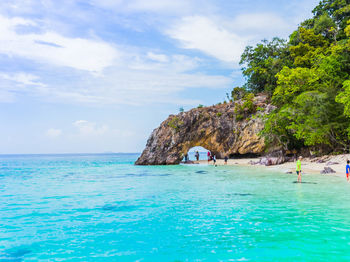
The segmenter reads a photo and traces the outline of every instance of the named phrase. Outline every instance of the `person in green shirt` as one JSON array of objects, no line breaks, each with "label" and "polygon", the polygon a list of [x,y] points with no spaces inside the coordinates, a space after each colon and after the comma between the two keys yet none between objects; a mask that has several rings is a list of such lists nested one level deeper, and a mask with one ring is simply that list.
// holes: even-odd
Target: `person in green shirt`
[{"label": "person in green shirt", "polygon": [[302,182],[301,175],[301,161],[302,157],[300,156],[297,161],[296,164],[296,172],[298,176],[298,182],[302,183],[300,182]]}]

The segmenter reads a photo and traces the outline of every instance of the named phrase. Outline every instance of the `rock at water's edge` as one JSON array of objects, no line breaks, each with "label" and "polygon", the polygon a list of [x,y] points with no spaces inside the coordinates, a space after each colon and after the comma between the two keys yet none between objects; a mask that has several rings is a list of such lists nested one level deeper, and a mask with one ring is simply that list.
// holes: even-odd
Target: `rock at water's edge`
[{"label": "rock at water's edge", "polygon": [[264,139],[257,134],[263,129],[263,120],[257,116],[268,113],[274,108],[266,103],[266,96],[261,96],[255,97],[254,104],[262,109],[254,117],[250,116],[241,121],[237,120],[234,110],[234,103],[230,103],[201,108],[197,108],[175,115],[171,115],[157,128],[152,133],[147,142],[146,147],[141,155],[135,164],[138,165],[164,165],[179,164],[184,156],[192,147],[201,146],[214,153],[218,159],[227,156],[247,155],[248,154],[259,155],[263,154],[265,147]]},{"label": "rock at water's edge", "polygon": [[324,170],[323,170],[319,173],[324,174],[336,173],[333,169],[329,167],[325,167]]}]

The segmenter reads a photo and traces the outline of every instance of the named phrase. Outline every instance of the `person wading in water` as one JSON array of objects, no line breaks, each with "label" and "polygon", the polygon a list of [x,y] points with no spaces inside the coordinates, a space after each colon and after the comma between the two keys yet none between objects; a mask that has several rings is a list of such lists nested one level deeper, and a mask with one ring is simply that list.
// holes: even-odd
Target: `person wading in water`
[{"label": "person wading in water", "polygon": [[302,173],[301,168],[301,161],[302,157],[300,156],[297,161],[296,164],[296,172],[298,176],[298,182],[302,183],[300,182],[302,182],[301,171]]}]

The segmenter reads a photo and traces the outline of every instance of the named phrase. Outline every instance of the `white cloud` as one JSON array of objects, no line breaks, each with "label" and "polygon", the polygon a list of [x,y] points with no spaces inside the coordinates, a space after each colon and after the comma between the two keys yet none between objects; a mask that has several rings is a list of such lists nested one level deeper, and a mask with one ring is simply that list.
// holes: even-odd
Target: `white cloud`
[{"label": "white cloud", "polygon": [[134,136],[137,134],[134,132],[129,130],[121,129],[110,128],[108,125],[104,124],[97,124],[97,123],[85,120],[78,120],[73,123],[73,126],[77,128],[78,129],[78,133],[73,134],[72,132],[68,137],[72,139],[86,140],[87,139],[100,139],[104,140],[107,136],[108,137],[114,140],[116,139],[125,138],[129,138]]},{"label": "white cloud", "polygon": [[[99,41],[86,39],[65,37],[52,31],[25,34],[16,32],[16,26],[21,25],[37,26],[32,20],[17,18],[6,18],[0,15],[0,52],[10,56],[15,62],[18,57],[27,58],[47,64],[46,68],[41,67],[38,71],[33,67],[36,75],[24,72],[8,73],[0,73],[0,102],[13,102],[19,93],[39,98],[46,101],[56,102],[90,104],[99,105],[114,104],[143,105],[153,103],[167,103],[189,105],[194,105],[200,103],[199,99],[187,98],[181,98],[181,91],[192,88],[227,88],[232,82],[232,78],[219,75],[200,73],[200,67],[203,59],[177,54],[167,54],[160,51],[155,52],[141,48],[127,46],[116,49],[107,43]],[[68,71],[65,67],[80,69],[79,71]],[[103,69],[103,74],[89,74],[93,72],[101,72]]]},{"label": "white cloud", "polygon": [[[218,64],[209,63],[214,59],[198,58],[199,54],[186,51],[186,56],[161,45],[147,48],[137,43],[132,46],[118,46],[118,50],[111,44],[100,40],[68,37],[46,28],[54,28],[49,19],[40,21],[40,25],[29,19],[0,17],[0,52],[12,56],[13,61],[24,57],[40,63],[40,68],[35,64],[31,69],[36,75],[25,73],[0,73],[0,102],[13,102],[18,94],[36,97],[43,101],[97,105],[119,104],[130,105],[146,105],[154,103],[167,103],[187,105],[195,105],[203,102],[194,97],[186,97],[181,94],[189,89],[212,88],[210,89],[229,88],[237,76],[233,76],[228,73],[221,73],[220,69],[231,70],[237,69],[241,54],[247,44],[253,44],[263,38],[266,30],[273,33],[277,28],[280,32],[285,26],[284,20],[270,13],[242,14],[231,19],[214,15],[215,11],[211,10],[212,14],[204,16],[204,6],[211,3],[199,5],[197,1],[188,1],[152,0],[148,1],[132,0],[91,0],[90,3],[99,7],[110,8],[117,19],[132,19],[136,17],[132,13],[149,12],[147,18],[152,17],[156,20],[162,17],[161,25],[151,23],[153,28],[178,41],[184,49],[198,50],[219,60],[221,68],[216,71]],[[62,10],[75,6],[81,17],[83,10],[69,1],[63,1]],[[19,25],[39,28],[41,33],[32,30],[21,32],[17,30]],[[195,12],[202,15],[180,17],[194,6],[198,7]],[[66,23],[66,29],[61,31],[73,33],[76,28]],[[54,1],[47,1],[51,13],[57,5]],[[174,15],[163,14],[163,9],[173,9]],[[44,2],[31,1],[32,5],[36,4],[44,8]],[[96,35],[94,26],[91,23],[91,35]],[[67,67],[81,70],[67,70]],[[165,36],[158,35],[160,40]],[[130,41],[136,40],[131,37]],[[113,23],[113,19],[108,21]]]},{"label": "white cloud", "polygon": [[133,10],[148,11],[167,12],[173,12],[176,10],[181,10],[188,9],[190,5],[189,1],[179,0],[176,1],[172,0],[146,0],[148,1],[140,0],[135,0],[133,1],[129,1],[129,8]]},{"label": "white cloud", "polygon": [[[69,75],[65,81],[65,74],[56,73],[59,78],[53,82],[46,79],[40,79],[36,76],[29,74],[21,73],[17,73],[10,75],[0,73],[0,84],[3,83],[2,90],[7,93],[3,94],[3,100],[10,102],[14,100],[15,91],[23,93],[27,95],[39,97],[43,100],[53,102],[74,103],[96,105],[100,106],[113,104],[134,105],[146,105],[154,103],[191,105],[195,105],[201,103],[198,99],[192,98],[180,98],[181,91],[194,88],[210,88],[217,89],[229,87],[232,82],[232,78],[218,75],[208,75],[203,73],[197,72],[201,59],[194,57],[194,58],[182,55],[171,55],[169,56],[151,53],[159,60],[165,61],[161,62],[150,59],[150,51],[143,54],[126,55],[121,57],[121,65],[115,65],[105,70],[103,76],[97,77],[90,74],[82,74],[75,78]],[[45,78],[47,72],[41,72]],[[12,97],[7,97],[13,92]],[[55,82],[59,80],[59,84]]]},{"label": "white cloud", "polygon": [[247,38],[238,35],[217,24],[212,20],[206,17],[200,16],[192,16],[183,18],[172,26],[166,32],[169,36],[179,41],[184,49],[197,49],[207,54],[225,62],[238,62],[243,51],[247,43]]},{"label": "white cloud", "polygon": [[47,85],[39,81],[41,79],[37,76],[32,74],[22,72],[18,73],[0,73],[0,102],[5,103],[11,103],[16,101],[16,97],[17,93],[30,93],[36,95],[40,94],[44,90],[46,90]]},{"label": "white cloud", "polygon": [[38,33],[20,34],[16,32],[16,26],[23,25],[35,25],[34,21],[20,18],[7,18],[0,15],[0,52],[7,55],[23,57],[44,63],[52,64],[58,66],[70,67],[76,69],[99,73],[105,68],[112,65],[114,61],[119,57],[119,53],[114,47],[107,43],[102,41],[79,38],[72,38],[63,36],[57,33],[48,31],[40,34]]},{"label": "white cloud", "polygon": [[254,36],[252,37],[262,39],[272,36],[270,35],[277,36],[283,34],[289,34],[294,26],[289,23],[279,16],[273,13],[248,13],[239,15],[232,20],[225,23],[232,31],[240,32],[240,34],[249,35]]},{"label": "white cloud", "polygon": [[93,122],[91,122],[84,120],[78,120],[74,122],[73,125],[78,128],[80,135],[87,136],[103,135],[104,134],[109,130],[108,126],[106,125],[97,126],[97,124]]},{"label": "white cloud", "polygon": [[148,58],[155,61],[162,62],[166,62],[168,61],[168,57],[166,55],[162,54],[156,54],[152,52],[148,52],[147,55]]},{"label": "white cloud", "polygon": [[276,36],[281,37],[287,37],[295,27],[293,23],[277,14],[273,13],[245,13],[229,19],[223,16],[189,16],[181,18],[175,22],[165,30],[165,34],[178,41],[182,48],[198,50],[206,54],[224,62],[231,62],[237,68],[242,53],[247,45],[254,45],[264,39],[269,39]]},{"label": "white cloud", "polygon": [[50,93],[55,99],[64,102],[71,102],[87,104],[104,105],[112,104],[127,105],[134,105],[138,106],[151,104],[155,103],[160,104],[172,104],[195,105],[201,102],[197,99],[189,98],[181,98],[177,94],[188,88],[227,88],[231,83],[231,79],[220,76],[210,76],[202,74],[182,74],[159,71],[152,72],[132,71],[121,71],[117,70],[102,79],[86,79],[86,81],[77,84],[85,87],[83,89],[78,86],[75,90],[67,89],[68,90],[56,89]]},{"label": "white cloud", "polygon": [[156,12],[164,14],[175,13],[182,13],[185,11],[191,10],[191,1],[183,0],[176,0],[178,1],[170,0],[146,0],[148,1],[142,0],[92,0],[89,2],[93,5],[104,8],[113,9],[118,12]]},{"label": "white cloud", "polygon": [[[87,104],[103,102],[98,96],[104,95],[96,93],[92,94],[86,87],[76,88],[72,84],[72,82],[62,84],[62,79],[60,84],[56,85],[55,83],[46,84],[36,81],[39,79],[37,76],[25,73],[16,73],[10,74],[4,73],[0,73],[0,102],[15,102],[17,94],[20,95],[40,97],[41,99],[55,102],[74,103],[78,102]],[[97,78],[87,74],[85,78],[94,80]],[[75,85],[79,86],[81,81],[77,81]]]},{"label": "white cloud", "polygon": [[23,86],[36,86],[45,87],[46,85],[38,81],[39,79],[39,77],[38,76],[27,73],[20,72],[22,73],[14,73],[10,74],[6,73],[0,73],[0,79],[13,81]]},{"label": "white cloud", "polygon": [[47,136],[51,138],[55,138],[59,137],[62,133],[62,130],[60,129],[51,128],[46,131],[46,136]]},{"label": "white cloud", "polygon": [[209,75],[202,73],[187,72],[198,69],[197,59],[181,55],[168,56],[169,61],[167,63],[149,62],[147,54],[146,56],[136,56],[134,59],[130,58],[126,59],[123,67],[116,67],[106,71],[103,78],[85,78],[76,86],[74,92],[79,92],[77,99],[96,99],[90,103],[103,104],[117,104],[140,105],[155,103],[165,103],[190,105],[194,105],[200,103],[199,99],[185,98],[178,97],[182,90],[196,88],[211,88],[215,89],[226,88],[231,85],[232,79],[228,77],[217,75]]}]

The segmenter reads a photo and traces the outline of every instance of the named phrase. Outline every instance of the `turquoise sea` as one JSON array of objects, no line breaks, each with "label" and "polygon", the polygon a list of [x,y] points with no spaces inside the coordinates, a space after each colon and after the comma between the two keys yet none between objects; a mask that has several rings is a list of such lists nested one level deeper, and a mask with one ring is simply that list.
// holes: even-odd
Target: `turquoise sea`
[{"label": "turquoise sea", "polygon": [[295,184],[296,176],[277,171],[272,172],[258,167],[247,168],[231,166],[218,167],[202,165],[158,166],[148,167],[133,165],[138,154],[108,154],[90,155],[18,155],[0,156],[0,262],[41,261],[350,261],[350,186],[343,178],[318,175],[304,175],[302,184]]}]

